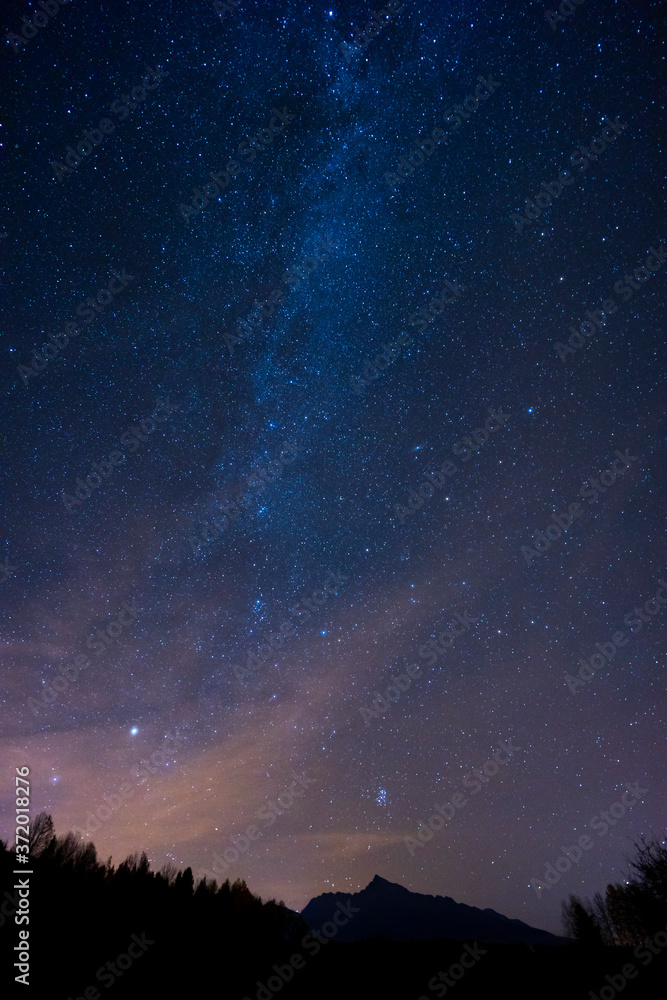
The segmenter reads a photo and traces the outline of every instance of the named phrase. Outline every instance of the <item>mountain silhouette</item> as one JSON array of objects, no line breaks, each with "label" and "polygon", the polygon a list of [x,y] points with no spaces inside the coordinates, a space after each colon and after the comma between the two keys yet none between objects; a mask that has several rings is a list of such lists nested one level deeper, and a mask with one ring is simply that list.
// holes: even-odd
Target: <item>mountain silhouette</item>
[{"label": "mountain silhouette", "polygon": [[324,893],[312,899],[300,913],[311,929],[319,929],[326,921],[330,921],[338,904],[349,900],[352,906],[360,910],[336,933],[336,940],[343,942],[361,941],[380,937],[398,941],[428,941],[436,938],[463,941],[480,941],[494,943],[563,944],[565,939],[531,926],[518,919],[511,919],[489,908],[483,909],[457,902],[449,897],[416,893],[376,875],[366,888],[357,893]]}]

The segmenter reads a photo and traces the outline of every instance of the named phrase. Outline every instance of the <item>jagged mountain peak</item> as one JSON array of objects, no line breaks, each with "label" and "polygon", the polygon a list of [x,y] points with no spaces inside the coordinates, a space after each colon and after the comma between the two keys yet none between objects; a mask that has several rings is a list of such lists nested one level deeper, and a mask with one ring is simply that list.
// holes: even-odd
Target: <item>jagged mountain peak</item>
[{"label": "jagged mountain peak", "polygon": [[376,874],[366,887],[355,893],[327,892],[311,900],[300,914],[314,930],[330,919],[334,910],[347,900],[357,912],[336,932],[339,941],[354,941],[380,937],[396,940],[428,940],[436,938],[511,943],[557,943],[563,940],[545,931],[535,928],[517,919],[511,919],[489,908],[484,909],[457,902],[451,897],[418,893]]}]

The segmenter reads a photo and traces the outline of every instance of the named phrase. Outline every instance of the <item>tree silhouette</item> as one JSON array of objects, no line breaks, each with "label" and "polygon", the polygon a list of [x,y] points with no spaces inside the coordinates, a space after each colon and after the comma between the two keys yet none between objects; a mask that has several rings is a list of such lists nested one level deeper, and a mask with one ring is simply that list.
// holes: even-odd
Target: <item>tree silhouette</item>
[{"label": "tree silhouette", "polygon": [[[135,852],[117,865],[99,860],[95,845],[70,833],[55,835],[51,816],[40,812],[31,825],[30,924],[31,984],[34,997],[92,997],[91,986],[102,996],[113,985],[113,1000],[198,996],[267,1000],[280,991],[281,1000],[336,1000],[341,996],[417,996],[436,970],[458,962],[462,942],[432,942],[418,945],[379,940],[345,944],[318,936],[324,947],[314,956],[303,941],[313,943],[318,931],[310,930],[300,915],[272,899],[265,903],[252,893],[242,877],[233,882],[194,878],[192,870],[169,863],[154,871],[145,852]],[[512,989],[517,998],[540,996],[540,1000],[560,1000],[589,971],[594,992],[600,981],[600,944],[634,946],[667,923],[667,852],[664,842],[641,842],[631,860],[627,881],[607,886],[606,894],[597,893],[592,903],[570,895],[562,910],[567,934],[586,947],[537,949],[521,961],[522,976],[535,963],[530,994]],[[18,900],[14,852],[0,841],[0,958],[8,970],[16,960]],[[498,982],[516,974],[516,953],[481,942],[485,957],[457,988],[457,999],[492,995]],[[650,976],[660,976],[659,961],[642,973],[641,1000],[665,995],[651,990]],[[297,973],[288,963],[298,952],[306,966]]]},{"label": "tree silhouette", "polygon": [[[93,842],[84,842],[72,832],[56,837],[51,816],[41,812],[32,822],[30,832],[30,946],[39,957],[31,966],[31,983],[35,996],[82,996],[88,986],[101,986],[100,974],[107,977],[102,987],[114,986],[114,998],[183,995],[219,995],[221,987],[217,957],[225,956],[224,992],[234,996],[255,995],[252,985],[261,974],[271,975],[271,964],[285,962],[308,930],[303,920],[274,901],[266,903],[252,894],[243,880],[219,885],[204,878],[196,882],[191,867],[180,870],[168,863],[158,873],[152,870],[146,853],[134,852],[115,868],[110,861],[100,862]],[[12,915],[18,910],[18,896],[12,898],[14,854],[0,841],[0,899],[6,907],[0,918],[0,951],[8,969],[16,958],[11,952],[18,939]],[[138,947],[140,958],[131,959],[130,945],[136,953],[137,939],[147,945]],[[116,965],[117,956],[129,956]]]},{"label": "tree silhouette", "polygon": [[54,839],[54,827],[52,817],[45,812],[41,812],[35,818],[30,825],[29,832],[29,856],[33,858],[41,855],[50,842]]},{"label": "tree silhouette", "polygon": [[629,875],[624,883],[607,884],[605,899],[597,892],[593,905],[573,895],[561,906],[564,932],[583,944],[594,945],[604,944],[626,946],[638,945],[647,937],[663,927],[667,919],[667,844],[656,839],[648,842],[643,838],[635,843],[635,856],[629,860]]},{"label": "tree silhouette", "polygon": [[610,946],[615,944],[614,928],[609,916],[604,896],[598,891],[593,898],[592,911],[595,920],[599,928],[603,945]]},{"label": "tree silhouette", "polygon": [[570,895],[568,902],[562,902],[562,917],[565,933],[583,945],[592,946],[599,946],[603,943],[600,927],[590,903],[585,904],[574,895]]}]

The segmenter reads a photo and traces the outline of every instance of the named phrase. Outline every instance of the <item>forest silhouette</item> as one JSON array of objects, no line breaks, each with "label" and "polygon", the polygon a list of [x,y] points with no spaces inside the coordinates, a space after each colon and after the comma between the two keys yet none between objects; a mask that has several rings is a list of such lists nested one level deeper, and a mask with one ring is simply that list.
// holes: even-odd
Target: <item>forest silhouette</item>
[{"label": "forest silhouette", "polygon": [[169,864],[154,872],[145,853],[135,853],[117,866],[99,860],[95,846],[70,833],[56,837],[51,816],[40,812],[30,827],[29,988],[15,981],[19,927],[14,918],[18,903],[15,854],[0,840],[0,948],[3,969],[2,994],[48,1000],[196,996],[234,1000],[269,1000],[278,995],[289,998],[357,998],[380,997],[421,1000],[453,995],[455,999],[492,997],[501,989],[516,998],[609,1000],[618,995],[649,1000],[664,996],[667,967],[667,845],[657,840],[637,843],[625,882],[611,884],[591,901],[572,896],[562,905],[565,936],[557,945],[507,945],[474,943],[475,962],[465,970],[461,941],[399,942],[379,939],[347,943],[329,939],[316,951],[303,945],[313,930],[299,914],[274,899],[263,903],[241,879],[220,885]]}]

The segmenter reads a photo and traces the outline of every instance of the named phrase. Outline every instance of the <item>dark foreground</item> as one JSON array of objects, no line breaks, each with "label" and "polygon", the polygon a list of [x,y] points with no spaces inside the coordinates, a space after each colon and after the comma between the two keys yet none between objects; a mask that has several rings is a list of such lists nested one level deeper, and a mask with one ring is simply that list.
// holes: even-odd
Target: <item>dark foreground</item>
[{"label": "dark foreground", "polygon": [[[55,837],[51,817],[41,813],[32,824],[30,862],[16,873],[17,856],[0,841],[0,997],[15,996],[48,1000],[196,997],[236,1000],[270,1000],[277,995],[288,1000],[352,1000],[385,997],[395,1000],[489,998],[501,993],[517,1000],[612,1000],[621,993],[625,1000],[664,1000],[667,975],[667,914],[664,907],[667,847],[639,853],[649,891],[612,893],[609,899],[626,903],[626,911],[615,916],[619,940],[644,940],[634,948],[570,943],[572,939],[558,939],[552,944],[490,944],[444,940],[398,943],[385,938],[352,942],[326,939],[337,934],[335,920],[316,929],[282,904],[255,897],[243,881],[217,883],[195,882],[190,868],[181,871],[167,865],[159,872],[152,871],[146,855],[133,855],[117,866],[99,861],[93,843],[82,844],[73,834]],[[570,907],[576,940],[600,941],[593,918],[574,899]],[[643,911],[646,915],[644,926],[656,928],[651,935],[630,930]]]},{"label": "dark foreground", "polygon": [[[289,1000],[352,1000],[385,997],[397,1000],[487,998],[506,993],[513,1000],[593,1000],[610,1000],[621,994],[627,1000],[664,1000],[667,964],[663,953],[641,962],[630,948],[604,948],[594,953],[572,945],[560,947],[470,944],[467,949],[461,942],[401,943],[378,941],[347,944],[329,943],[316,955],[304,955],[304,964],[290,970],[290,958],[303,950],[275,953],[262,963],[252,951],[226,945],[224,940],[200,942],[175,937],[161,942],[147,934],[142,943],[154,941],[123,973],[116,959],[127,951],[128,941],[99,942],[97,952],[115,956],[109,965],[79,951],[75,932],[62,950],[33,953],[29,988],[18,986],[5,992],[4,984],[13,981],[3,957],[3,994],[54,1000],[84,997],[89,1000],[177,996],[199,996],[229,1000],[270,1000],[277,995]],[[629,971],[628,962],[635,968],[635,978],[626,979],[622,970]],[[134,954],[141,949],[135,940]]]}]

